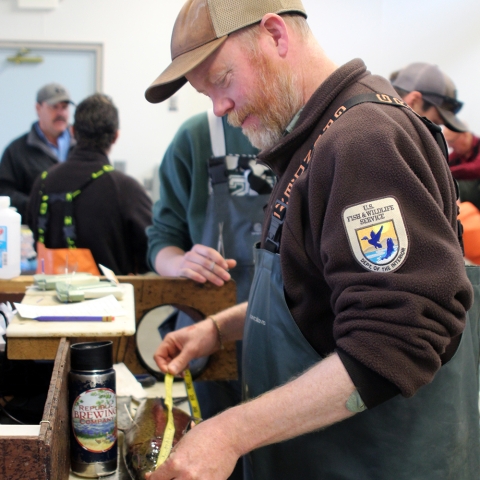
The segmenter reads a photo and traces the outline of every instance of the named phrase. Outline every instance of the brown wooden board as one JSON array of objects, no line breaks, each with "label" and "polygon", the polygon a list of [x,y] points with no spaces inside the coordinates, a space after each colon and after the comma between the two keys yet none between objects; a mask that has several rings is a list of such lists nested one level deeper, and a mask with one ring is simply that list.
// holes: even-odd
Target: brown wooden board
[{"label": "brown wooden board", "polygon": [[47,478],[54,480],[62,480],[68,478],[70,469],[69,420],[68,395],[68,375],[70,368],[70,342],[66,339],[61,339],[53,371],[49,390],[44,410],[40,433],[41,444],[44,449],[44,455],[47,474]]},{"label": "brown wooden board", "polygon": [[[138,324],[142,317],[152,309],[162,305],[173,305],[187,312],[192,318],[199,320],[236,304],[236,287],[233,281],[227,283],[222,287],[217,287],[210,283],[200,284],[191,280],[175,278],[152,276],[120,276],[119,281],[133,284],[135,295],[136,323]],[[233,342],[225,344],[225,349],[212,355],[206,368],[198,378],[200,380],[232,380],[237,378],[237,366],[235,345]],[[146,371],[139,361],[136,349],[135,338],[128,336],[127,341],[126,355],[123,361],[134,374],[142,373]]]},{"label": "brown wooden board", "polygon": [[[234,305],[236,301],[236,287],[233,281],[228,282],[222,287],[217,287],[211,284],[200,284],[191,280],[178,278],[160,277],[156,275],[134,276],[118,276],[120,282],[133,284],[134,290],[136,325],[143,316],[152,309],[162,305],[174,305],[190,314],[195,319],[200,319]],[[53,359],[57,351],[59,338],[8,338],[7,343],[7,355],[13,359]],[[199,379],[206,380],[229,380],[237,378],[236,352],[234,343],[226,344],[225,349],[212,355],[206,369],[202,373]],[[114,343],[115,362],[124,362],[132,373],[146,373],[145,369],[140,363],[136,350],[135,337],[110,338]],[[27,286],[33,285],[33,276],[21,276],[11,280],[0,280],[0,301],[19,301],[18,297],[23,295]],[[89,341],[85,338],[80,339],[70,339],[72,343],[76,341]]]}]

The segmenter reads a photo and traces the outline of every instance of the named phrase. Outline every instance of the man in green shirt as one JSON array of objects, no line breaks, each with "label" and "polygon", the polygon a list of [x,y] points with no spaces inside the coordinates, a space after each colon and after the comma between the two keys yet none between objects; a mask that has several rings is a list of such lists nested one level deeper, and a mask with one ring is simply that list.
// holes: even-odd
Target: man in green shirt
[{"label": "man in green shirt", "polygon": [[[148,259],[151,268],[162,276],[185,277],[201,283],[210,282],[220,287],[233,277],[237,288],[237,303],[247,300],[254,269],[253,264],[253,246],[260,238],[263,208],[267,202],[273,183],[273,175],[269,169],[256,163],[257,149],[252,146],[240,129],[230,126],[224,118],[215,117],[212,111],[193,116],[181,126],[167,150],[159,169],[160,183],[160,198],[154,206],[152,224],[147,230],[149,242]],[[203,418],[209,418],[241,401],[241,381],[196,381],[195,387],[199,400]],[[192,321],[182,312],[177,312],[176,327],[185,326]],[[230,479],[243,479],[240,461]],[[204,358],[190,367],[193,373],[206,363]],[[241,342],[237,342],[237,364],[241,366]]]}]

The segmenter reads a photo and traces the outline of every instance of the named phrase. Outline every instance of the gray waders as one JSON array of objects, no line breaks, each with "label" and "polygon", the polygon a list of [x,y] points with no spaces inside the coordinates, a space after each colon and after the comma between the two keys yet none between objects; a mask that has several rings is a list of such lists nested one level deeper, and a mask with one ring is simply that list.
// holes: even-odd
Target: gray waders
[{"label": "gray waders", "polygon": [[[465,267],[475,290],[475,304],[468,313],[466,327],[458,348],[452,359],[441,368],[431,383],[421,388],[412,398],[396,397],[370,410],[365,410],[351,418],[322,430],[253,451],[248,456],[247,478],[259,480],[472,480],[480,478],[479,414],[478,403],[479,381],[478,371],[479,359],[480,267]],[[250,295],[243,341],[243,390],[245,399],[253,398],[291,380],[322,359],[303,336],[291,315],[284,298],[281,268],[279,255],[265,250],[255,249],[256,270]]]}]

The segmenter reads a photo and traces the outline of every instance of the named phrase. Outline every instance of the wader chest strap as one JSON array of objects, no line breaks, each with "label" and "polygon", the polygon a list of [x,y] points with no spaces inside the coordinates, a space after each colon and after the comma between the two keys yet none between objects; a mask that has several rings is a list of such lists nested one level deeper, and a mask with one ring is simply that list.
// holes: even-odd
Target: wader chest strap
[{"label": "wader chest strap", "polygon": [[90,177],[76,190],[73,192],[51,193],[51,194],[44,193],[45,189],[45,181],[48,175],[47,171],[43,172],[41,177],[43,181],[39,193],[41,199],[37,225],[38,241],[43,244],[45,243],[45,237],[50,214],[48,206],[58,202],[63,203],[63,234],[67,248],[76,248],[75,241],[77,236],[76,231],[74,216],[73,200],[95,180],[104,174],[113,170],[113,166],[109,165],[104,165],[101,170],[92,173]]}]

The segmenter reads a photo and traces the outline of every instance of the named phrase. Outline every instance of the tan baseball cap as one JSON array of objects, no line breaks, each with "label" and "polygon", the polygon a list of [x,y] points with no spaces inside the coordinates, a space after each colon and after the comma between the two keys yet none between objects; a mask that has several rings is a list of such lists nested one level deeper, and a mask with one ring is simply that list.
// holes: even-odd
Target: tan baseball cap
[{"label": "tan baseball cap", "polygon": [[179,14],[174,25],[171,42],[171,54],[172,62],[146,90],[145,97],[150,103],[159,103],[169,98],[187,82],[185,75],[201,63],[222,45],[231,33],[253,24],[260,22],[264,15],[268,13],[296,13],[307,16],[301,0],[188,0],[184,5]]}]

